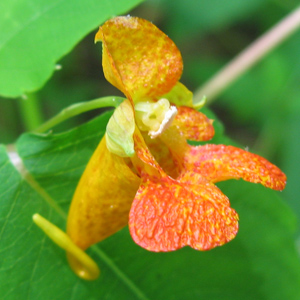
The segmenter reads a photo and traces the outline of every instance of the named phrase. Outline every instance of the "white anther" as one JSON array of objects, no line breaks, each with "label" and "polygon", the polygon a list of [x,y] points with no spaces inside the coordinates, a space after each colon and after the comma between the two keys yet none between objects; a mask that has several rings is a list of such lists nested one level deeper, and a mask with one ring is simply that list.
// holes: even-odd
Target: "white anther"
[{"label": "white anther", "polygon": [[175,106],[171,106],[169,101],[163,98],[155,102],[150,101],[144,102],[140,102],[135,105],[136,119],[137,124],[140,130],[144,131],[148,131],[148,133],[151,138],[155,138],[161,134],[162,134],[164,130],[170,126],[174,118],[177,113],[177,109]]},{"label": "white anther", "polygon": [[149,136],[153,139],[155,138],[164,132],[164,130],[168,128],[171,124],[177,113],[177,108],[174,106],[170,106],[169,110],[166,112],[163,120],[161,124],[160,125],[159,129],[155,131],[149,131]]}]

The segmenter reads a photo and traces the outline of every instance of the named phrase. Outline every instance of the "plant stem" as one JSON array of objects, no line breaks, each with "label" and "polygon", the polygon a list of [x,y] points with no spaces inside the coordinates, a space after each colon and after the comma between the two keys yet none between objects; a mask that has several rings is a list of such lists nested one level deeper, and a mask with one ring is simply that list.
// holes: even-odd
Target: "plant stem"
[{"label": "plant stem", "polygon": [[38,99],[36,94],[30,93],[31,94],[27,94],[25,98],[20,99],[18,103],[19,103],[21,117],[26,131],[30,131],[37,127],[43,122],[43,118],[41,112],[39,104],[39,99]]},{"label": "plant stem", "polygon": [[204,95],[207,97],[207,103],[210,103],[229,86],[244,73],[273,49],[281,43],[300,27],[300,6],[292,12],[267,32],[255,41],[224,67],[201,87],[196,90],[194,96],[194,102],[197,103],[202,99]]},{"label": "plant stem", "polygon": [[59,113],[57,115],[50,119],[39,127],[32,131],[36,133],[41,133],[46,131],[52,128],[62,122],[72,117],[91,110],[99,108],[108,107],[116,107],[125,99],[120,97],[115,97],[109,96],[111,97],[105,97],[85,102],[77,103],[70,106],[64,109]]}]

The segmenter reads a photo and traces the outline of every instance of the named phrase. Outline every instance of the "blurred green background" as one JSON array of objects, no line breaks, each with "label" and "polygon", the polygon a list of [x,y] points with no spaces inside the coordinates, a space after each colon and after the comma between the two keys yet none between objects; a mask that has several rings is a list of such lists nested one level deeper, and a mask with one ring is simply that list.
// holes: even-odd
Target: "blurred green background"
[{"label": "blurred green background", "polygon": [[[298,31],[239,79],[209,105],[225,126],[227,134],[242,146],[262,155],[282,168],[288,177],[287,188],[282,193],[284,200],[289,204],[300,219],[300,186],[298,182],[300,171],[300,46],[300,32]],[[182,52],[184,67],[182,82],[193,91],[200,86],[253,41],[299,5],[298,0],[243,0],[226,0],[222,1],[210,0],[199,1],[159,0],[148,0],[129,13],[150,20],[170,36]],[[67,55],[60,60],[58,69],[42,89],[18,99],[10,99],[0,98],[0,143],[8,144],[13,143],[20,134],[33,129],[66,107],[74,103],[109,95],[119,95],[121,94],[104,79],[101,64],[101,45],[93,45],[94,31],[87,36]],[[99,111],[93,111],[72,119],[55,128],[55,132],[65,130],[84,122],[99,114]]]}]

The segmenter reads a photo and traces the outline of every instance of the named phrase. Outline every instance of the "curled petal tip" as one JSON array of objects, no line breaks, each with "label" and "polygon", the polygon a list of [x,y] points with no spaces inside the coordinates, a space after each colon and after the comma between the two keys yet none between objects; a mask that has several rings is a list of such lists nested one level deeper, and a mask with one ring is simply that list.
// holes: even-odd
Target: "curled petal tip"
[{"label": "curled petal tip", "polygon": [[96,279],[100,276],[100,271],[97,265],[85,252],[80,249],[80,253],[74,253],[67,252],[67,258],[70,266],[75,274],[82,279],[91,281]]},{"label": "curled petal tip", "polygon": [[202,99],[199,101],[193,104],[194,109],[197,109],[198,110],[202,108],[206,103],[207,99],[206,95],[203,95]]},{"label": "curled petal tip", "polygon": [[98,278],[100,271],[96,263],[81,249],[76,245],[74,243],[67,234],[39,214],[33,214],[33,220],[36,225],[41,228],[48,237],[61,248],[67,251],[68,255],[68,259],[71,267],[77,276],[83,279],[88,280],[94,280]]},{"label": "curled petal tip", "polygon": [[101,42],[103,39],[103,33],[101,27],[99,27],[99,29],[95,36],[94,41],[95,45],[97,42]]}]

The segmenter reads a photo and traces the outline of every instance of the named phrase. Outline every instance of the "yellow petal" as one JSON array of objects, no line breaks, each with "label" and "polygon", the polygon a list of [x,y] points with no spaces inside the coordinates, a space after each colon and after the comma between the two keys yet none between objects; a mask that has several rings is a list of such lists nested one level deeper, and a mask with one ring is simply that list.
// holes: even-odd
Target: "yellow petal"
[{"label": "yellow petal", "polygon": [[101,27],[96,35],[95,41],[103,41],[103,67],[105,76],[108,81],[122,91],[128,98],[134,101],[141,101],[151,99],[155,99],[169,92],[180,78],[183,67],[181,55],[173,41],[169,38],[153,24],[143,19],[128,16],[126,17],[117,17],[108,21]]},{"label": "yellow petal", "polygon": [[124,159],[109,152],[106,146],[105,138],[103,138],[88,164],[81,178],[74,195],[68,216],[67,233],[76,245],[83,249],[87,248],[91,245],[100,241],[111,235],[126,225],[128,221],[128,214],[132,202],[139,185],[140,181],[139,177],[127,166]]},{"label": "yellow petal", "polygon": [[168,147],[158,138],[154,139],[150,138],[147,134],[144,134],[143,136],[148,148],[155,159],[162,168],[167,174],[173,178],[176,178],[181,170],[178,170],[178,167],[172,157],[172,155]]},{"label": "yellow petal", "polygon": [[177,173],[181,173],[184,168],[184,159],[185,153],[189,150],[189,146],[183,134],[181,134],[181,133],[176,126],[172,126],[165,130],[165,131],[159,138],[168,148],[169,149],[175,164],[177,168]]}]

